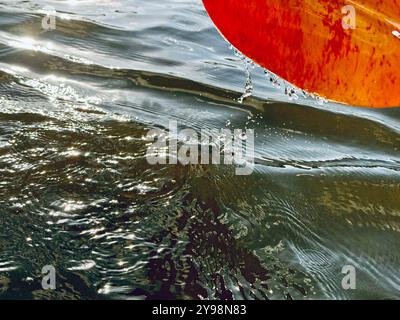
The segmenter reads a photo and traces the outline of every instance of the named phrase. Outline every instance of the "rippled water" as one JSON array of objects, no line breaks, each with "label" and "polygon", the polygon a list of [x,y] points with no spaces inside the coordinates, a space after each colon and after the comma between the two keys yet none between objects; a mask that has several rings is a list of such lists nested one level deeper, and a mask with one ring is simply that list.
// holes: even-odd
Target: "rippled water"
[{"label": "rippled water", "polygon": [[[236,56],[211,24],[200,0],[129,0],[21,1],[0,1],[0,277],[0,298],[121,298],[126,299],[163,298],[252,299],[399,298],[400,280],[400,253],[397,249],[400,239],[400,109],[376,110],[350,108],[299,98],[295,103],[258,68],[250,69],[255,93],[241,104],[237,102],[244,91],[246,72],[240,57]],[[149,165],[145,158],[148,142],[143,138],[151,128],[167,127],[170,120],[178,121],[179,126],[194,129],[255,128],[255,172],[249,176],[237,176],[233,166]],[[57,272],[57,289],[44,291],[41,286],[41,268],[46,265],[54,265]],[[341,289],[344,265],[355,265],[357,273],[357,289],[348,291]],[[41,25],[46,5],[57,9],[57,29],[45,32]]]}]

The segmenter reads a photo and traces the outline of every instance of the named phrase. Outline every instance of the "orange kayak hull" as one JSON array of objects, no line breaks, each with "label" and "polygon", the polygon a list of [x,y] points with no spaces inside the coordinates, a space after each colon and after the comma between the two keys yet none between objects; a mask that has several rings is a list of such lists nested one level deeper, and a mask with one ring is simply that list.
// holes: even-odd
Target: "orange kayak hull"
[{"label": "orange kayak hull", "polygon": [[302,89],[328,99],[354,106],[375,107],[400,107],[400,0],[349,0],[345,1],[329,0],[203,0],[206,9],[221,34],[239,51],[260,65],[296,86]]}]

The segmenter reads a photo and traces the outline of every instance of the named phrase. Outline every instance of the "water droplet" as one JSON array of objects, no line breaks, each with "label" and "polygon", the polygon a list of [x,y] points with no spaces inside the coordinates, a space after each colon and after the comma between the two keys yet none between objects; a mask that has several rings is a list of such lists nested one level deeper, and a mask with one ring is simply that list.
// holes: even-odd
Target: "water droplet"
[{"label": "water droplet", "polygon": [[254,69],[255,66],[253,61],[249,59],[242,54],[235,48],[231,45],[230,44],[230,48],[234,53],[234,55],[238,57],[242,62],[244,66],[246,77],[246,79],[244,91],[242,95],[238,100],[238,102],[242,104],[246,98],[250,97],[253,93],[253,86],[251,74],[251,69]]},{"label": "water droplet", "polygon": [[246,133],[242,132],[239,136],[239,140],[240,139],[243,141],[247,140],[247,136]]}]

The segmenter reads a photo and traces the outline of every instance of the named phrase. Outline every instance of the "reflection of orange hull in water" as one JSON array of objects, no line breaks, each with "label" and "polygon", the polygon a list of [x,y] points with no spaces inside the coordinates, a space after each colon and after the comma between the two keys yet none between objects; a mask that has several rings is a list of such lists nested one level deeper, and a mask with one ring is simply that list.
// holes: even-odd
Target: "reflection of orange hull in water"
[{"label": "reflection of orange hull in water", "polygon": [[387,107],[400,106],[400,1],[396,0],[225,0],[203,0],[208,13],[220,31],[233,46],[257,63],[300,88],[332,100],[354,105],[373,107]]}]

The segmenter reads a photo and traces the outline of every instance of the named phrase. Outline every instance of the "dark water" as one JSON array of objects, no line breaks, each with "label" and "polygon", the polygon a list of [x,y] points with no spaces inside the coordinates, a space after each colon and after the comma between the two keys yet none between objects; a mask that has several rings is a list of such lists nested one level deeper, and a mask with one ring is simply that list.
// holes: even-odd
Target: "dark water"
[{"label": "dark water", "polygon": [[[314,99],[300,99],[292,103],[282,89],[272,85],[259,67],[252,70],[254,95],[241,104],[237,102],[246,80],[243,64],[214,29],[199,0],[151,0],[19,1],[0,1],[0,298],[63,298],[70,299],[117,298],[298,299],[399,298],[400,280],[400,152],[400,110],[368,110],[319,103]],[[187,128],[255,128],[255,172],[249,176],[236,176],[233,166],[149,165],[145,158],[148,142],[143,138],[151,128],[167,127],[170,119]],[[53,264],[57,273],[57,289],[53,291],[41,288],[42,268]],[[357,290],[342,289],[342,268],[352,264],[357,270]],[[46,4],[58,11],[56,30],[44,32],[41,24]]]}]

